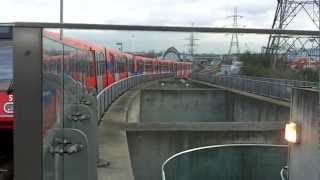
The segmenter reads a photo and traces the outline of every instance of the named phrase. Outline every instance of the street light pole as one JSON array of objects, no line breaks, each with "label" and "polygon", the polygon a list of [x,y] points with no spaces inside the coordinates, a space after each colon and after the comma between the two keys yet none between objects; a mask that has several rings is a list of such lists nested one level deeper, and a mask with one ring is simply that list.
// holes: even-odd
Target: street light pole
[{"label": "street light pole", "polygon": [[135,35],[133,34],[131,34],[131,51],[133,54],[134,50],[134,41]]},{"label": "street light pole", "polygon": [[117,42],[116,45],[120,46],[119,50],[122,51],[123,51],[123,43],[121,42]]},{"label": "street light pole", "polygon": [[[63,0],[60,0],[60,22],[62,25],[63,21],[63,15],[64,17],[63,10]],[[60,31],[60,40],[63,40],[63,28],[61,28]]]}]

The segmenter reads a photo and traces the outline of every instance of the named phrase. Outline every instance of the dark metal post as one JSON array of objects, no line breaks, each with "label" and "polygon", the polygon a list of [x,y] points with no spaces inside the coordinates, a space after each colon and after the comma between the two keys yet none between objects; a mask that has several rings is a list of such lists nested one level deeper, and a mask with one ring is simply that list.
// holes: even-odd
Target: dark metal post
[{"label": "dark metal post", "polygon": [[[62,25],[63,22],[64,14],[63,11],[64,13],[63,1],[64,0],[60,0],[60,22]],[[60,39],[63,40],[63,28],[61,28],[60,31]]]},{"label": "dark metal post", "polygon": [[14,168],[15,180],[42,180],[42,61],[42,28],[23,28],[15,27],[13,31],[14,51],[14,64],[13,68],[14,74],[14,84],[15,106],[14,153]]}]

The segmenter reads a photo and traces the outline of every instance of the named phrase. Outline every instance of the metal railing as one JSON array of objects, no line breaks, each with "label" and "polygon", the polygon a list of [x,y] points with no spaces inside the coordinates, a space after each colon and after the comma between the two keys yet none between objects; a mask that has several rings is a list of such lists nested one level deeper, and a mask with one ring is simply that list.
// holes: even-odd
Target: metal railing
[{"label": "metal railing", "polygon": [[256,144],[226,144],[224,145],[216,145],[196,148],[187,150],[176,154],[164,161],[161,167],[161,172],[162,180],[174,180],[209,179],[239,179],[248,180],[261,179],[259,180],[281,179],[280,172],[282,168],[286,166],[287,162],[288,145]]},{"label": "metal railing", "polygon": [[268,97],[287,101],[291,101],[291,95],[292,87],[316,87],[312,82],[298,81],[290,81],[267,79],[251,78],[239,76],[213,76],[201,74],[195,74],[191,76],[194,79],[211,83],[215,84],[229,88],[238,90],[259,95]]},{"label": "metal railing", "polygon": [[144,82],[145,82],[157,79],[169,77],[175,75],[172,73],[167,73],[163,74],[159,74],[145,75],[146,74],[132,76],[121,80],[114,83],[109,86],[100,92],[97,96],[97,104],[98,120],[100,121],[103,116],[105,111],[111,106],[112,102],[116,99],[122,94],[128,90]]},{"label": "metal railing", "polygon": [[291,85],[297,87],[317,87],[317,83],[316,82],[306,81],[293,80],[287,79],[278,79],[274,78],[258,77],[253,76],[239,75],[232,75],[232,77],[237,77],[250,79],[264,81],[277,83]]}]

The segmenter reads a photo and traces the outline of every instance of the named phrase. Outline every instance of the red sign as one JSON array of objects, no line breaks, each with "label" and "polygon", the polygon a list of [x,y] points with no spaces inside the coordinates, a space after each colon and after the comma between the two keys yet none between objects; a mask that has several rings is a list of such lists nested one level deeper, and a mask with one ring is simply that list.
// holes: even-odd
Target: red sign
[{"label": "red sign", "polygon": [[13,95],[8,95],[7,92],[3,91],[5,92],[0,92],[0,129],[12,129],[13,127],[13,103],[14,99]]}]

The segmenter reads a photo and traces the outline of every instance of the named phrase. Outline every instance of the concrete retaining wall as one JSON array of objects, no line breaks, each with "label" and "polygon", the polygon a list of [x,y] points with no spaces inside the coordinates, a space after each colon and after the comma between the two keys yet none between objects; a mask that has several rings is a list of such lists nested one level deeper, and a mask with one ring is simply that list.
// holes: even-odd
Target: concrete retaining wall
[{"label": "concrete retaining wall", "polygon": [[290,108],[282,106],[268,102],[252,98],[234,93],[228,92],[226,90],[226,105],[227,117],[227,121],[246,122],[256,121],[260,122],[277,121],[275,122],[282,121],[289,121],[290,112]]},{"label": "concrete retaining wall", "polygon": [[[290,108],[269,102],[222,90],[214,89],[179,89],[175,90],[161,89],[144,89],[141,93],[140,102],[135,101],[134,106],[138,106],[138,102],[140,105],[140,116],[133,112],[129,111],[129,121],[136,122],[140,118],[140,122],[210,122],[277,122],[281,121],[284,122],[289,120]],[[137,110],[137,107],[131,108]]]},{"label": "concrete retaining wall", "polygon": [[273,131],[259,132],[186,132],[174,132],[170,131],[152,132],[127,132],[130,154],[135,180],[161,180],[161,164],[172,155],[184,150],[204,146],[221,144],[244,143],[252,143],[281,144],[282,134],[277,130]]},{"label": "concrete retaining wall", "polygon": [[217,122],[221,122],[226,121],[226,107],[225,100],[224,91],[220,90],[192,89],[191,90],[185,89],[172,90],[152,89],[146,89],[141,92],[141,109],[140,113],[141,117],[140,121],[143,122]]}]

